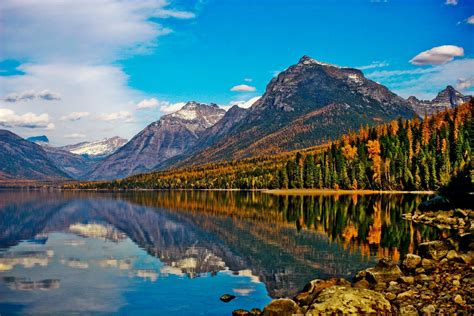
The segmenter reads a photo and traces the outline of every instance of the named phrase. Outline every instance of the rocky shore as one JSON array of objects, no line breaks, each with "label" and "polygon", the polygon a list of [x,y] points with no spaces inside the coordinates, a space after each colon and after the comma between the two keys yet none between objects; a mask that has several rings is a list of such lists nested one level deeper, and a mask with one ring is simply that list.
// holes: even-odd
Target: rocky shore
[{"label": "rocky shore", "polygon": [[451,314],[472,315],[474,311],[474,300],[472,296],[474,292],[474,250],[473,211],[456,209],[451,211],[430,211],[407,214],[405,219],[437,227],[450,234],[443,234],[443,239],[426,242],[419,245],[417,254],[407,254],[399,265],[388,258],[381,259],[375,267],[358,272],[351,282],[344,279],[314,280],[310,281],[298,295],[292,299],[286,298],[273,300],[261,311],[255,308],[251,311],[235,310],[232,315],[310,315],[333,314],[377,314],[420,315]]}]

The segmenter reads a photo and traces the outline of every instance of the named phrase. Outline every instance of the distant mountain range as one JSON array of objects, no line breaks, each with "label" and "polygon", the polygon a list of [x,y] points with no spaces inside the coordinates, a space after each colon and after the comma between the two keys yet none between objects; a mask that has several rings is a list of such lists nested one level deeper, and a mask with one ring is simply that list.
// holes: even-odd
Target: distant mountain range
[{"label": "distant mountain range", "polygon": [[116,152],[99,163],[87,177],[91,179],[110,179],[120,177],[124,177],[132,174],[154,170],[167,160],[183,153],[197,145],[202,133],[215,124],[225,115],[225,111],[214,104],[208,105],[195,102],[189,102],[181,109],[174,113],[163,116],[156,122],[149,125]]},{"label": "distant mountain range", "polygon": [[[34,179],[64,176],[81,179],[112,179],[161,169],[272,154],[313,146],[335,139],[351,130],[356,130],[362,125],[375,125],[401,117],[410,118],[417,114],[422,117],[456,106],[471,99],[449,86],[430,102],[411,97],[406,100],[396,95],[384,86],[366,78],[360,70],[335,66],[317,61],[305,55],[297,64],[290,67],[271,80],[263,96],[247,109],[234,106],[226,112],[215,104],[204,104],[196,102],[189,102],[177,112],[162,116],[159,120],[149,125],[129,141],[116,137],[94,142],[87,142],[56,148],[49,146],[45,135],[29,139],[42,144],[41,156],[47,160],[44,164],[50,166],[40,171]],[[10,164],[8,168],[0,169],[0,177],[28,177],[29,172],[14,171],[16,167],[21,168],[22,163]],[[14,160],[10,154],[22,155],[28,152],[5,153],[3,146],[0,150],[0,161],[7,159]],[[22,142],[10,135],[6,142]],[[18,162],[28,157],[18,157]],[[34,167],[26,161],[27,166]]]}]

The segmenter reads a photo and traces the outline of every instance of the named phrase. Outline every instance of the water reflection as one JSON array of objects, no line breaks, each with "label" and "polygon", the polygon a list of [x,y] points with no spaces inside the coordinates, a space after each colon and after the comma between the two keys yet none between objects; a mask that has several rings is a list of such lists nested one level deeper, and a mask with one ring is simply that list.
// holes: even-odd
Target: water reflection
[{"label": "water reflection", "polygon": [[[122,312],[132,314],[155,309],[157,299],[167,314],[193,313],[224,314],[235,308],[262,306],[272,297],[293,295],[310,279],[318,277],[350,277],[357,271],[371,264],[379,257],[388,255],[396,259],[434,234],[429,228],[403,221],[401,215],[412,211],[426,197],[415,195],[372,195],[276,196],[258,193],[185,191],[174,192],[108,193],[97,194],[81,192],[0,192],[0,249],[0,278],[0,309],[9,313],[66,312]],[[48,288],[52,290],[43,293],[49,300],[68,299],[75,295],[77,303],[62,306],[47,304],[27,293]],[[239,298],[227,305],[216,299],[224,293],[234,293]],[[86,287],[91,295],[85,296],[79,291]]]}]

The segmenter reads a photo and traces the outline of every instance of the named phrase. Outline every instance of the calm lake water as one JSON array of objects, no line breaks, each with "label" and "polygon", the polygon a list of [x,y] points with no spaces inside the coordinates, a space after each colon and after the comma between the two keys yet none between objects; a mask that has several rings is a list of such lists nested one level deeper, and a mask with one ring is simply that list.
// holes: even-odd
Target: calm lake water
[{"label": "calm lake water", "polygon": [[[425,226],[416,226],[402,220],[402,213],[411,212],[427,195],[364,195],[277,196],[254,192],[205,192],[201,191],[116,193],[0,191],[0,315],[33,314],[50,314],[193,315],[229,315],[233,309],[262,307],[274,297],[291,296],[301,289],[307,281],[316,278],[340,277],[351,278],[355,272],[372,265],[379,257],[390,256],[396,260],[425,240],[435,237],[435,232]],[[219,297],[225,293],[236,295],[236,299],[228,303],[220,302]]]}]

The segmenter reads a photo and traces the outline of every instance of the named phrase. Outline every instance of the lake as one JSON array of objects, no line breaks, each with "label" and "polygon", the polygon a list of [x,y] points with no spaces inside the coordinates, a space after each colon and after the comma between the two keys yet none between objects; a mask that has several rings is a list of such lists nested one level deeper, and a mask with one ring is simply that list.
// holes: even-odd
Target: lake
[{"label": "lake", "polygon": [[[373,265],[379,257],[389,256],[397,260],[422,242],[437,237],[434,230],[422,225],[416,226],[402,219],[402,213],[413,211],[428,195],[362,195],[279,196],[256,192],[171,191],[111,193],[26,191],[0,191],[0,315],[35,314],[62,315],[66,314],[179,315],[228,315],[236,308],[261,308],[273,298],[295,295],[310,279],[336,277],[351,278],[357,271]],[[226,292],[237,297],[229,303],[220,302],[219,297]]]}]

